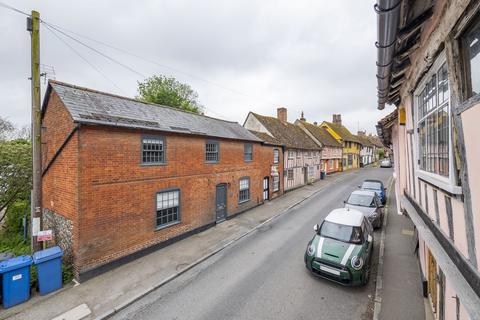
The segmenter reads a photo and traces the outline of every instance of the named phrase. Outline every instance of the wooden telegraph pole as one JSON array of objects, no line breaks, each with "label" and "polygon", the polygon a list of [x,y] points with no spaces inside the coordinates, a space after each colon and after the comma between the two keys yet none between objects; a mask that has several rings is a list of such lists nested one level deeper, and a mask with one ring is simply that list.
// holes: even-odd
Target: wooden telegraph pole
[{"label": "wooden telegraph pole", "polygon": [[31,245],[34,252],[42,249],[42,244],[37,241],[37,233],[41,230],[42,224],[42,186],[41,141],[41,130],[40,91],[40,54],[39,31],[40,18],[38,11],[32,11],[31,16],[27,18],[27,29],[31,34],[31,73],[32,95],[32,107],[31,111],[32,131],[31,137],[32,141],[33,177],[32,181],[31,206]]}]

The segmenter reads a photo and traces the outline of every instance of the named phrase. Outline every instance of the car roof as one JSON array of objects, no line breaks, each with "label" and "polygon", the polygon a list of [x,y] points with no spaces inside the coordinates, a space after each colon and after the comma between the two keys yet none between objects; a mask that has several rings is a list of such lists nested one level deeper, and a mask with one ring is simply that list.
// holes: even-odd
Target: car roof
[{"label": "car roof", "polygon": [[375,191],[367,190],[356,190],[351,193],[351,194],[362,195],[374,196],[376,195]]},{"label": "car roof", "polygon": [[338,208],[330,212],[325,219],[325,221],[344,225],[353,226],[361,226],[364,217],[363,213],[355,209],[347,208]]}]

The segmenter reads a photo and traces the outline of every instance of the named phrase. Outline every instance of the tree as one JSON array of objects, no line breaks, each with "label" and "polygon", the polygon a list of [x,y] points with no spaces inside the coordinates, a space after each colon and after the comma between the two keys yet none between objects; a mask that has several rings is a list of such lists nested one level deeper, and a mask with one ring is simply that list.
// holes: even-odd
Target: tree
[{"label": "tree", "polygon": [[15,126],[9,121],[1,117],[0,118],[0,141],[6,140],[9,139],[14,132],[15,130]]},{"label": "tree", "polygon": [[[0,141],[0,212],[1,212],[16,200],[28,198],[28,194],[31,189],[32,169],[31,144],[30,141],[23,139],[15,139],[17,140],[5,141]],[[0,217],[0,221],[4,218]]]},{"label": "tree", "polygon": [[147,79],[143,82],[138,82],[138,90],[139,96],[136,96],[139,100],[163,105],[188,111],[196,113],[201,113],[203,110],[203,106],[198,101],[198,94],[187,84],[182,83],[172,77],[168,77],[161,75],[159,76],[154,76]]}]

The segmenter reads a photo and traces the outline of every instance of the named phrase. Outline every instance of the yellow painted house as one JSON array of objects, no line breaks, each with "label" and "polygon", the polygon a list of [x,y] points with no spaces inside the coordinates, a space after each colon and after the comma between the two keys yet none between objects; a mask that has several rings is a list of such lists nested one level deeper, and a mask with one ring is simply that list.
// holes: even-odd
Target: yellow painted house
[{"label": "yellow painted house", "polygon": [[360,152],[362,145],[359,139],[349,131],[346,127],[342,125],[341,118],[341,114],[333,114],[333,122],[329,122],[325,121],[320,124],[320,126],[326,129],[337,141],[341,143],[343,147],[342,162],[341,170],[343,171],[360,167]]}]

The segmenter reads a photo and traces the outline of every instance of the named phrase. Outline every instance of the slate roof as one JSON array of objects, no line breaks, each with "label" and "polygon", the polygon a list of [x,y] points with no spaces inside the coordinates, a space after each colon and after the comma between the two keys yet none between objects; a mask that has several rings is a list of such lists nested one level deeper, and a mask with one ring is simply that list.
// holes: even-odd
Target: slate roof
[{"label": "slate roof", "polygon": [[277,146],[283,146],[283,144],[277,139],[273,137],[266,133],[255,131],[253,130],[249,130],[249,131],[264,142],[264,143]]},{"label": "slate roof", "polygon": [[284,145],[290,148],[294,148],[312,150],[319,150],[320,148],[302,129],[295,125],[288,122],[284,122],[276,118],[267,116],[263,116],[252,112],[252,113],[274,137]]},{"label": "slate roof", "polygon": [[341,125],[335,124],[331,122],[324,121],[325,125],[326,124],[333,130],[341,137],[343,141],[348,141],[352,142],[361,143],[357,138],[356,136],[351,133],[350,132],[345,126]]},{"label": "slate roof", "polygon": [[328,132],[325,128],[312,124],[302,120],[298,120],[303,126],[305,129],[309,131],[311,135],[312,135],[325,146],[342,148],[342,145],[334,138]]},{"label": "slate roof", "polygon": [[73,122],[131,128],[136,128],[187,134],[202,135],[212,137],[261,142],[261,140],[237,123],[214,118],[156,104],[142,102],[134,99],[97,91],[57,81],[50,81],[44,101],[42,113],[47,105],[51,89],[56,92],[72,117]]}]

